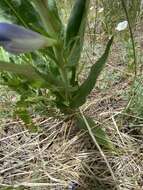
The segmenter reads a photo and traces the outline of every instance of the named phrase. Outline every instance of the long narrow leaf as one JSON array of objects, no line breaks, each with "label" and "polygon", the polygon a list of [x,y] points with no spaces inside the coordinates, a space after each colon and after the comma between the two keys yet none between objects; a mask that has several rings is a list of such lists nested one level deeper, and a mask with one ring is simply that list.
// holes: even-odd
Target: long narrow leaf
[{"label": "long narrow leaf", "polygon": [[49,35],[50,36],[54,38],[55,38],[59,37],[59,33],[60,33],[62,28],[62,24],[60,18],[58,14],[58,9],[57,9],[55,0],[31,0],[32,2],[32,3],[38,12],[40,16],[46,30]]},{"label": "long narrow leaf", "polygon": [[14,23],[25,26],[26,27],[33,29],[32,27],[34,24],[35,28],[39,28],[40,26],[39,18],[33,8],[29,1],[30,0],[20,0],[16,1],[10,0],[3,0],[1,1],[0,2],[0,12],[2,9],[2,14],[1,16],[5,18],[7,21],[7,19],[13,21],[14,21]]},{"label": "long narrow leaf", "polygon": [[72,73],[71,80],[71,84],[74,85],[75,81],[76,72],[82,49],[83,45],[85,29],[86,25],[87,18],[87,14],[89,6],[90,0],[76,0],[72,10],[71,13],[68,23],[66,33],[65,47],[67,52],[67,57],[68,65],[71,69]]},{"label": "long narrow leaf", "polygon": [[47,0],[47,5],[50,12],[51,17],[53,25],[57,32],[61,32],[63,25],[59,15],[57,5],[55,0]]},{"label": "long narrow leaf", "polygon": [[71,15],[68,22],[66,33],[66,44],[67,44],[71,43],[71,45],[73,41],[78,35],[79,37],[79,33],[81,25],[85,17],[87,12],[87,8],[90,2],[89,0],[75,0],[75,3],[72,10]]},{"label": "long narrow leaf", "polygon": [[60,81],[54,77],[51,73],[47,71],[47,74],[42,73],[36,70],[33,66],[24,64],[17,64],[1,61],[0,62],[0,72],[5,71],[10,72],[14,74],[16,74],[22,77],[23,77],[29,81],[34,82],[34,86],[36,87],[40,87],[52,89],[54,91],[59,91],[60,88],[62,88],[62,85]]},{"label": "long narrow leaf", "polygon": [[28,65],[16,64],[11,63],[2,61],[0,61],[0,71],[5,71],[20,75],[25,77],[30,80],[43,80],[32,66]]},{"label": "long narrow leaf", "polygon": [[82,85],[79,88],[75,94],[73,98],[73,100],[71,104],[71,107],[77,108],[83,104],[85,103],[87,97],[94,87],[95,84],[97,79],[101,72],[107,60],[109,53],[109,51],[113,41],[113,36],[109,41],[107,45],[104,53],[100,59],[99,57],[99,59],[91,68],[89,75]]}]

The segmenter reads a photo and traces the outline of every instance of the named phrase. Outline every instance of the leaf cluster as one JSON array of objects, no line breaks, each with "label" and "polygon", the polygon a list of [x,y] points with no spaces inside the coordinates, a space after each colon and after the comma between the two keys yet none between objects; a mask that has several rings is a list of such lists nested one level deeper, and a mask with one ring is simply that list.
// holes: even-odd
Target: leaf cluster
[{"label": "leaf cluster", "polygon": [[[107,60],[109,53],[109,51],[113,41],[113,36],[108,42],[105,51],[99,60],[95,63],[93,65],[86,80],[81,84],[79,84],[77,71],[83,46],[87,17],[90,1],[88,0],[76,0],[72,9],[66,27],[61,18],[55,0],[30,0],[32,1],[24,0],[19,0],[15,1],[11,0],[0,1],[1,8],[5,13],[5,15],[9,15],[15,23],[22,25],[29,28],[32,28],[48,37],[51,37],[56,40],[56,44],[40,51],[29,54],[21,55],[21,64],[17,59],[10,56],[10,62],[0,61],[0,71],[7,73],[2,75],[4,83],[21,95],[21,99],[17,103],[16,108],[16,112],[27,125],[34,126],[28,112],[28,108],[33,103],[42,102],[44,105],[46,101],[46,96],[40,100],[44,90],[53,97],[52,102],[60,111],[66,115],[70,114],[75,114],[84,103],[95,85],[98,77],[102,70]],[[105,137],[105,141],[108,142],[104,134],[101,130],[95,130],[95,133]],[[39,101],[29,101],[29,99],[36,99]],[[104,145],[107,143],[100,143],[102,140],[98,140],[100,144]],[[77,113],[76,117],[79,117]],[[91,125],[94,124],[90,122]]]}]

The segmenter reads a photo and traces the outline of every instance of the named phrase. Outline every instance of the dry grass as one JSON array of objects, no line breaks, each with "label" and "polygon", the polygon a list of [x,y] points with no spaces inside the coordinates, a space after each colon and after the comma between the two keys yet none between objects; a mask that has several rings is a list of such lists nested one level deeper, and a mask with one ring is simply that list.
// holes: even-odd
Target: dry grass
[{"label": "dry grass", "polygon": [[[99,79],[96,88],[93,90],[86,103],[82,108],[82,111],[93,118],[97,125],[105,129],[109,135],[111,140],[116,148],[116,153],[102,150],[113,172],[115,180],[111,174],[103,157],[87,133],[81,131],[75,127],[72,121],[66,122],[62,120],[58,120],[51,118],[34,118],[35,122],[40,125],[42,132],[30,134],[20,121],[15,120],[11,118],[11,101],[14,95],[8,95],[6,100],[0,99],[0,110],[5,111],[5,116],[0,117],[0,190],[11,186],[14,188],[23,186],[24,189],[37,190],[75,190],[71,188],[72,181],[80,185],[76,189],[87,190],[143,190],[143,139],[142,134],[137,133],[133,128],[129,128],[133,120],[136,125],[143,123],[143,118],[124,111],[128,101],[125,96],[129,89],[132,81],[132,76],[125,68],[122,58],[122,47],[120,43],[116,43],[112,51],[108,64]],[[84,48],[84,53],[81,62],[86,63],[84,68],[85,72],[81,77],[81,82],[87,75],[89,68],[95,61],[103,49],[103,45],[96,43],[93,47],[94,42],[92,33],[94,26],[89,25],[89,29],[85,38],[87,42]],[[97,42],[100,40],[104,43],[105,36],[101,34],[95,37]],[[138,41],[140,42],[140,33],[137,32]],[[7,89],[2,96],[7,95]]]},{"label": "dry grass", "polygon": [[[99,92],[93,91],[86,104],[82,107],[82,111],[94,118],[97,124],[106,129],[112,141],[116,147],[117,153],[112,153],[108,151],[103,151],[114,173],[116,185],[106,164],[104,159],[95,146],[88,135],[81,131],[77,130],[71,121],[66,123],[62,120],[53,120],[53,118],[49,118],[45,120],[37,118],[36,121],[44,131],[34,134],[29,133],[20,122],[11,120],[3,120],[0,136],[0,185],[2,190],[4,186],[14,186],[12,187],[24,186],[26,190],[27,188],[41,190],[47,189],[58,190],[68,189],[72,181],[76,182],[80,186],[79,189],[84,189],[97,190],[101,189],[136,190],[141,190],[143,185],[142,183],[143,173],[143,157],[142,136],[134,136],[128,128],[127,124],[122,122],[122,118],[128,116],[128,114],[123,112],[126,102],[123,98],[121,93],[109,93],[110,89],[103,94]],[[124,82],[123,80],[121,85],[119,82],[118,86],[112,88],[119,91],[122,90],[118,87],[123,86]]]}]

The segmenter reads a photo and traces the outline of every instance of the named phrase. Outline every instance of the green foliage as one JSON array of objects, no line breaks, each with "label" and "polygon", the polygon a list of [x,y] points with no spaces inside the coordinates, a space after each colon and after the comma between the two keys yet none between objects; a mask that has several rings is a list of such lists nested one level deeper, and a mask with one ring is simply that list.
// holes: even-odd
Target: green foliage
[{"label": "green foliage", "polygon": [[26,98],[21,96],[21,99],[16,103],[15,114],[19,116],[24,122],[27,128],[32,132],[36,132],[38,129],[39,128],[35,125],[34,124],[31,117],[30,116],[29,111],[28,113],[27,107],[30,106],[26,101]]},{"label": "green foliage", "polygon": [[84,17],[86,17],[87,7],[87,6],[89,3],[89,2],[87,3],[87,0],[77,0],[75,4],[71,13],[71,15],[68,22],[66,32],[66,45],[71,47],[69,48],[71,49],[73,47],[74,43],[76,37],[79,36],[80,38],[79,32],[81,32],[80,30],[82,23],[83,22],[85,21]]},{"label": "green foliage", "polygon": [[[124,20],[127,20],[125,14],[122,4],[121,0],[117,1],[113,0],[109,1],[105,0],[101,0],[103,1],[99,2],[99,6],[103,7],[104,9],[104,13],[102,21],[104,28],[104,29],[108,34],[112,33],[112,32],[115,28],[117,24],[118,23]],[[131,22],[132,27],[134,27],[134,24],[138,18],[138,17],[140,10],[140,0],[125,0],[125,5],[126,5],[129,16],[129,18]]]},{"label": "green foliage", "polygon": [[92,66],[88,77],[87,78],[84,82],[79,88],[76,92],[71,104],[72,107],[78,107],[82,105],[84,102],[85,104],[86,98],[94,87],[95,84],[97,79],[103,68],[103,67],[105,64],[107,60],[109,52],[111,46],[113,41],[113,36],[109,41],[108,43],[105,51],[101,58]]},{"label": "green foliage", "polygon": [[[132,94],[134,93],[133,97],[131,97],[131,100],[129,108],[130,112],[138,117],[142,118],[143,116],[143,100],[142,102],[143,98],[143,79],[142,77],[138,77],[138,79],[137,77],[132,88],[133,93]],[[131,93],[130,91],[129,93]]]},{"label": "green foliage", "polygon": [[44,81],[43,80],[38,73],[38,72],[34,69],[35,68],[29,65],[25,65],[15,64],[7,62],[0,61],[0,70],[2,71],[13,72],[11,73],[16,74],[21,76],[26,77],[26,79],[30,81],[34,81],[40,84],[41,82],[41,86],[42,85]]},{"label": "green foliage", "polygon": [[77,0],[71,12],[70,18],[69,18],[66,30],[65,39],[65,47],[67,50],[67,58],[68,66],[71,67],[72,71],[72,75],[71,82],[73,85],[75,82],[76,71],[78,66],[78,61],[79,61],[83,45],[85,29],[86,25],[88,6],[89,8],[89,1],[85,0]]},{"label": "green foliage", "polygon": [[59,35],[60,33],[61,35],[62,29],[63,29],[61,20],[59,16],[58,11],[55,0],[42,0],[44,1],[39,0],[35,1],[36,0],[31,0],[32,2],[32,3],[36,9],[40,16],[46,31],[48,35],[57,39],[58,39]]},{"label": "green foliage", "polygon": [[54,22],[54,28],[55,28],[57,33],[60,32],[61,32],[63,25],[62,27],[62,22],[59,15],[58,9],[56,3],[56,1],[54,0],[47,0],[47,6],[49,10],[51,17],[52,20],[54,20],[53,24]]},{"label": "green foliage", "polygon": [[[109,51],[113,41],[113,37],[110,39],[104,52],[100,59],[92,66],[89,74],[86,80],[79,87],[79,83],[77,73],[78,65],[83,45],[88,11],[90,0],[76,0],[73,7],[66,28],[61,20],[59,12],[55,0],[36,0],[27,1],[20,0],[15,3],[11,0],[11,1],[4,0],[2,4],[0,1],[1,8],[14,19],[16,23],[26,26],[25,23],[27,23],[29,28],[31,24],[35,26],[36,30],[49,37],[53,37],[53,44],[51,40],[50,47],[48,47],[35,53],[27,54],[16,57],[9,55],[9,61],[0,61],[0,71],[5,73],[2,74],[3,84],[8,86],[20,95],[20,99],[16,105],[15,112],[25,123],[32,131],[35,127],[29,115],[29,107],[37,103],[41,105],[48,103],[48,97],[52,96],[51,102],[51,108],[54,104],[62,112],[66,115],[71,114],[75,114],[78,110],[85,102],[87,97],[96,84],[97,79],[103,68],[107,60],[109,53]],[[88,120],[91,125],[93,132],[99,143],[105,147],[110,147],[106,133],[100,128],[94,127],[93,129],[94,123],[89,117]],[[84,127],[83,120],[77,118],[80,126]],[[51,95],[43,95],[42,90]],[[25,16],[25,10],[29,16]],[[22,11],[21,6],[24,7]],[[36,12],[38,12],[38,17]]]},{"label": "green foliage", "polygon": [[41,23],[39,17],[36,13],[36,12],[30,3],[30,1],[28,0],[2,0],[4,1],[0,1],[0,11],[3,17],[5,17],[5,19],[11,20],[15,23],[31,28],[39,30],[42,29]]},{"label": "green foliage", "polygon": [[134,63],[134,53],[132,45],[131,39],[124,39],[123,42],[124,48],[125,46],[124,57],[124,62],[127,63],[127,72],[129,73],[133,73],[135,68]]}]

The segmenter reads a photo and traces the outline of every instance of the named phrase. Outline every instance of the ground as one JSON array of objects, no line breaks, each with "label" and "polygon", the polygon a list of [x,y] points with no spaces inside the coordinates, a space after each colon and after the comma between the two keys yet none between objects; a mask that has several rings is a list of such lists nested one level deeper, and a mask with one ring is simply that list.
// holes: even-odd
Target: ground
[{"label": "ground", "polygon": [[[46,117],[33,113],[33,122],[40,126],[41,130],[36,133],[31,133],[18,118],[13,118],[13,108],[17,99],[17,95],[6,87],[1,86],[0,93],[0,177],[0,190],[9,187],[34,190],[44,190],[48,189],[55,190],[66,189],[70,190],[70,187],[78,184],[76,189],[88,190],[143,190],[143,132],[142,128],[143,124],[143,106],[142,100],[143,96],[142,77],[143,46],[142,29],[142,21],[139,20],[134,31],[137,52],[138,70],[136,79],[134,79],[134,73],[132,70],[132,49],[130,48],[131,42],[128,40],[124,42],[122,34],[119,34],[115,37],[113,46],[107,64],[98,80],[98,82],[94,89],[81,109],[82,111],[95,120],[96,124],[105,130],[109,136],[111,141],[116,148],[115,152],[103,149],[95,145],[88,133],[77,128],[70,119],[67,123],[61,114],[58,120],[53,117]],[[81,82],[86,78],[90,67],[97,59],[104,50],[108,35],[105,33],[93,34],[94,25],[89,22],[89,27],[86,31],[84,48],[81,60],[81,63],[85,65],[81,78]],[[100,30],[100,23],[98,25],[98,30]]]}]

